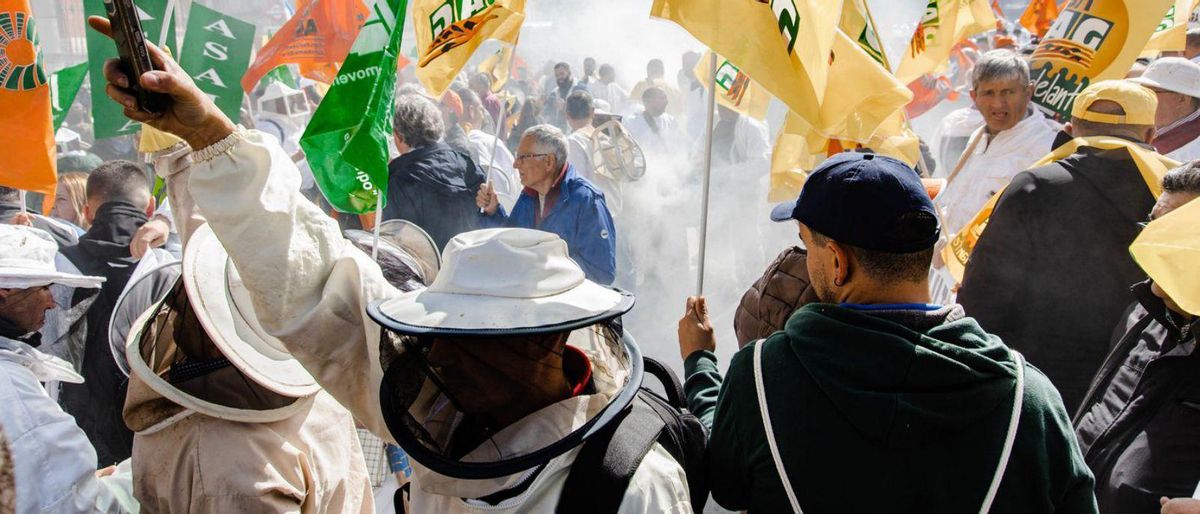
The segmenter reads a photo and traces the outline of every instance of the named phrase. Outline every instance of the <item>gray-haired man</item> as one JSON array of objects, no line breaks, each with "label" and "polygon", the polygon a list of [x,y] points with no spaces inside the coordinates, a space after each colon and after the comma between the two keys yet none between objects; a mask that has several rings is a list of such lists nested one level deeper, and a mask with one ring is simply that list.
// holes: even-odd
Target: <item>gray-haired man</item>
[{"label": "gray-haired man", "polygon": [[980,59],[973,71],[970,95],[975,107],[982,115],[985,124],[971,135],[966,149],[956,164],[951,163],[948,186],[936,201],[947,232],[953,234],[962,229],[994,194],[1008,184],[1014,175],[1028,168],[1049,153],[1059,127],[1030,105],[1032,87],[1027,63],[1017,54],[1008,50],[996,50],[987,53]]},{"label": "gray-haired man", "polygon": [[440,111],[430,100],[418,95],[403,95],[397,99],[393,122],[395,143],[402,155],[389,164],[388,201],[383,213],[384,219],[404,219],[414,223],[427,231],[441,250],[454,235],[479,228],[478,216],[472,196],[487,179],[485,174],[469,155],[454,149],[440,141],[445,130]]},{"label": "gray-haired man", "polygon": [[484,225],[537,229],[557,234],[568,243],[570,256],[582,267],[588,279],[603,284],[611,284],[615,278],[616,252],[616,234],[614,224],[603,194],[588,180],[578,175],[574,167],[568,163],[568,140],[561,130],[550,125],[537,125],[526,130],[519,144],[515,164],[525,188],[510,214],[501,206],[490,183],[480,188],[476,199],[478,208],[483,211]]}]

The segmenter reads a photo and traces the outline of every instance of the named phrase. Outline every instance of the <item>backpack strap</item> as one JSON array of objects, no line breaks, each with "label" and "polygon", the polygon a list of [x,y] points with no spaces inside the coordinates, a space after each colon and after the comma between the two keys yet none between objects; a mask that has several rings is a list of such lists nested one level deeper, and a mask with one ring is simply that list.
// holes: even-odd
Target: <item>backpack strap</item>
[{"label": "backpack strap", "polygon": [[989,511],[997,493],[1013,449],[1023,403],[1023,399],[1025,386],[1024,381],[1024,370],[1025,364],[1023,356],[1018,352],[1010,350],[1016,364],[1016,381],[1013,404],[1008,429],[999,462],[988,491],[980,510],[980,514],[985,514]]},{"label": "backpack strap", "polygon": [[653,447],[665,425],[653,409],[640,404],[642,400],[637,399],[624,417],[616,423],[614,427],[587,440],[573,462],[555,512],[567,514],[582,513],[610,514],[618,511],[633,476],[645,456]]},{"label": "backpack strap", "polygon": [[754,375],[757,397],[765,434],[776,469],[794,513],[803,514],[796,497],[779,452],[771,422],[765,392],[762,375],[762,348],[766,340],[760,340],[755,344],[754,355]]}]

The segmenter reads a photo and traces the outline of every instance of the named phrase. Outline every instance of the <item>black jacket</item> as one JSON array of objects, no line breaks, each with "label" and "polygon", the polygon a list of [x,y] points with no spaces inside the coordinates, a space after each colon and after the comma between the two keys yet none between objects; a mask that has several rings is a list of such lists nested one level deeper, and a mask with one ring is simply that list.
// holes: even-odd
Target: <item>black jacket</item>
[{"label": "black jacket", "polygon": [[133,435],[124,422],[122,415],[128,381],[114,361],[108,339],[108,329],[114,307],[138,263],[130,255],[129,244],[134,234],[147,220],[146,214],[131,204],[120,202],[109,202],[99,208],[92,226],[76,245],[64,248],[61,252],[85,275],[106,277],[100,289],[78,289],[73,302],[92,301],[86,315],[71,329],[86,331],[85,346],[80,372],[86,381],[82,384],[64,384],[60,398],[64,411],[72,415],[94,446],[101,466],[114,464],[131,457]]},{"label": "black jacket", "polygon": [[415,149],[390,162],[387,201],[383,214],[384,220],[403,219],[414,223],[429,233],[440,250],[457,234],[479,228],[480,222],[475,198],[480,186],[486,181],[486,175],[467,154],[454,150],[443,143],[436,144]]},{"label": "black jacket", "polygon": [[1112,329],[1131,299],[1127,287],[1146,278],[1144,273],[1131,258],[1128,248],[1140,230],[1139,222],[1146,220],[1155,200],[1125,149],[1105,151],[1085,149],[1056,163],[1017,174],[1002,195],[968,263],[957,301],[986,329],[1026,355],[1058,388],[1069,412],[1075,411],[1108,350]]},{"label": "black jacket", "polygon": [[1158,513],[1160,497],[1190,497],[1200,477],[1200,389],[1200,352],[1195,351],[1196,335],[1200,330],[1200,319],[1193,319],[1188,323],[1168,311],[1161,299],[1154,297],[1148,281],[1133,287],[1137,300],[1114,336],[1115,345],[1093,383],[1075,420],[1076,433],[1087,463],[1096,476],[1096,491],[1101,513]]}]

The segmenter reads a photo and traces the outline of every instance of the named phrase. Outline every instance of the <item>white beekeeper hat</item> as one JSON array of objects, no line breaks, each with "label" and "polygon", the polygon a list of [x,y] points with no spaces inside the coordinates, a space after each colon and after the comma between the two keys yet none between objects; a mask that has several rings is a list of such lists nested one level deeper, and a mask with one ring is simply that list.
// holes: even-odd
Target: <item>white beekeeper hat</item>
[{"label": "white beekeeper hat", "polygon": [[1140,78],[1128,79],[1132,82],[1156,89],[1168,91],[1200,99],[1200,65],[1187,59],[1178,57],[1165,57],[1152,62]]},{"label": "white beekeeper hat", "polygon": [[441,270],[428,288],[407,293],[371,305],[367,311],[378,323],[391,330],[404,334],[521,333],[525,334],[567,331],[611,319],[626,313],[634,303],[632,295],[602,286],[586,279],[582,270],[569,256],[566,242],[554,234],[536,230],[513,228],[480,230],[458,234],[446,246]]},{"label": "white beekeeper hat", "polygon": [[49,234],[42,230],[24,226],[2,224],[0,228],[0,288],[9,289],[25,289],[56,284],[79,288],[97,288],[106,280],[102,277],[86,276],[58,271],[54,260],[59,248]]}]

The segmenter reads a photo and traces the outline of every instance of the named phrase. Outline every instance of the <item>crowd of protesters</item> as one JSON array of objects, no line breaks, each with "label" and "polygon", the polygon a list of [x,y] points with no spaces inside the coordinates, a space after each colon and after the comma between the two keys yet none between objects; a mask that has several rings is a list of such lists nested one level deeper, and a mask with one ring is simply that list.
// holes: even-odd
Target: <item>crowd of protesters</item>
[{"label": "crowd of protesters", "polygon": [[[783,226],[795,239],[774,241],[770,254],[783,250],[741,297],[741,303],[719,306],[722,291],[707,296],[671,296],[679,276],[655,271],[670,250],[649,257],[628,233],[650,234],[660,248],[683,248],[673,268],[690,269],[687,247],[650,227],[664,223],[646,210],[643,176],[677,165],[693,170],[702,151],[711,150],[715,166],[761,166],[765,172],[771,153],[769,127],[760,121],[723,106],[706,113],[702,86],[690,72],[700,57],[690,52],[673,83],[661,59],[646,64],[646,76],[627,90],[612,65],[585,59],[578,76],[569,62],[550,63],[542,76],[515,78],[498,87],[495,76],[467,72],[440,97],[408,82],[396,91],[387,206],[377,218],[333,213],[316,190],[294,142],[305,121],[297,110],[227,118],[166,53],[149,49],[163,68],[141,84],[174,99],[169,115],[124,114],[183,141],[138,161],[133,149],[116,150],[119,160],[76,150],[61,157],[58,190],[45,216],[21,204],[22,194],[0,187],[0,512],[704,512],[710,499],[727,510],[752,512],[1200,513],[1200,313],[1187,311],[1131,258],[1129,247],[1146,225],[1200,199],[1200,55],[1167,56],[1140,64],[1129,78],[1089,84],[1076,98],[1069,117],[1048,117],[1033,104],[1027,55],[999,48],[983,54],[969,72],[969,106],[947,116],[934,141],[936,177],[867,148],[833,155],[811,171],[796,199],[777,205],[758,224],[715,236],[714,248],[750,251],[768,228]],[[946,269],[942,251],[996,196],[986,227],[949,297],[934,297],[931,281]],[[666,366],[644,355],[637,339],[678,341],[680,362]],[[714,313],[731,311],[737,348],[723,367]],[[135,100],[114,60],[104,67],[109,96],[124,106]],[[639,314],[683,303],[678,321]],[[1146,160],[1172,165],[1161,178],[1145,172]],[[299,95],[300,105],[313,93],[275,86],[272,95]],[[711,149],[702,136],[705,115],[714,117]],[[946,188],[932,193],[922,178],[945,178]],[[759,274],[732,258],[738,279]],[[1200,31],[1187,40],[1200,54]],[[95,29],[107,33],[108,23],[93,17]]]}]

